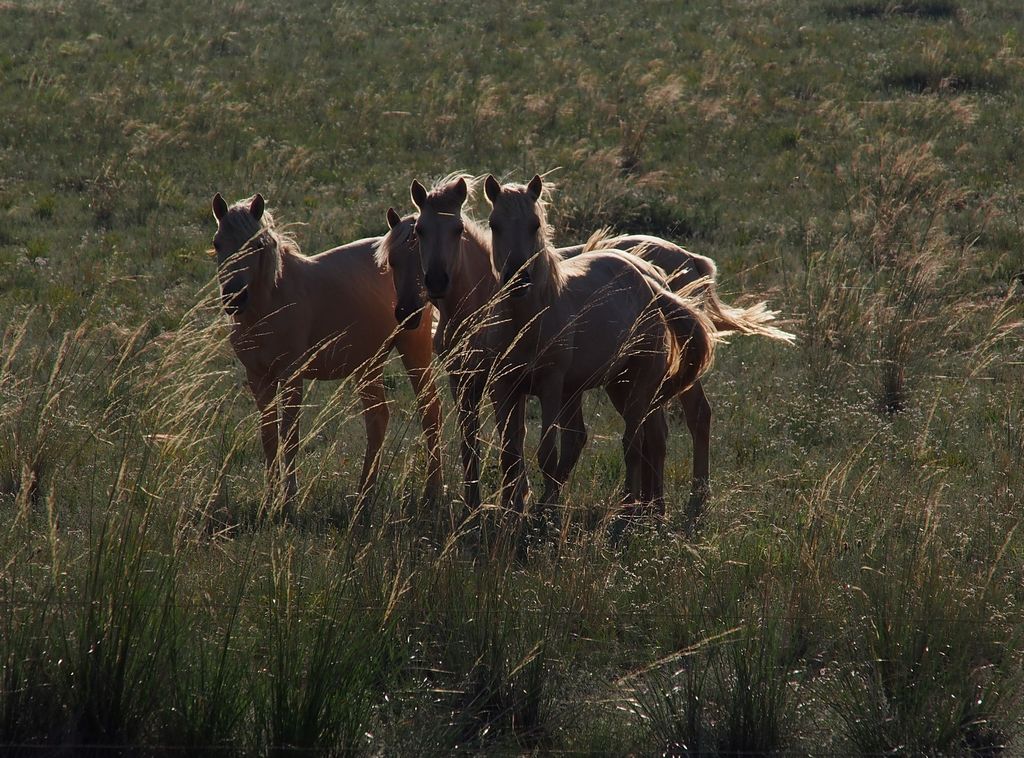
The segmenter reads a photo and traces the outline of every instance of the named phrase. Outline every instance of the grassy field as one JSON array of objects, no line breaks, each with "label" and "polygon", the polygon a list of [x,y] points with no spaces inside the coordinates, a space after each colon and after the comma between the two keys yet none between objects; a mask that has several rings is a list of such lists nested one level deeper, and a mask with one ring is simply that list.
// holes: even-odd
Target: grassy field
[{"label": "grassy field", "polygon": [[[243,2],[16,0],[0,5],[0,753],[371,754],[980,755],[1024,753],[1024,540],[1024,345],[1020,328],[1024,266],[1024,8],[1012,0],[820,0],[720,2]],[[706,384],[714,408],[712,505],[696,537],[684,533],[691,446],[683,423],[671,426],[668,524],[645,526],[614,548],[599,525],[615,502],[623,472],[618,419],[604,398],[588,399],[589,445],[568,488],[562,537],[522,565],[480,548],[480,522],[462,516],[454,423],[446,425],[448,501],[431,510],[419,504],[424,459],[410,390],[396,367],[385,476],[366,524],[349,518],[364,442],[351,385],[314,386],[302,421],[300,516],[285,527],[258,518],[263,479],[254,410],[214,298],[210,197],[262,194],[308,252],[384,230],[387,206],[409,212],[408,183],[462,170],[522,180],[556,168],[552,219],[563,244],[603,226],[662,234],[716,260],[727,301],[768,298],[800,338],[795,348],[741,338],[722,348]],[[497,463],[490,447],[485,478],[493,491]]]}]

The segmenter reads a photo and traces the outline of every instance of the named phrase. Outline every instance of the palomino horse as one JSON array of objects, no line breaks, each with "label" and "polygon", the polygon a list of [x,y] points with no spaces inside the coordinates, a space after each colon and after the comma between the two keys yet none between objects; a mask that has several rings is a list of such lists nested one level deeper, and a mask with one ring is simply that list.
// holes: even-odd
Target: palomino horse
[{"label": "palomino horse", "polygon": [[391,208],[387,214],[389,232],[381,239],[377,252],[378,265],[393,276],[397,298],[395,318],[407,328],[416,328],[424,307],[424,289],[437,308],[439,319],[434,337],[434,350],[447,368],[451,393],[456,404],[463,472],[465,503],[474,511],[481,503],[479,482],[480,468],[479,411],[495,355],[493,330],[481,328],[493,319],[490,304],[498,288],[493,272],[485,231],[472,221],[461,216],[461,208],[469,193],[466,177],[457,174],[429,193],[417,182],[413,183],[412,194],[420,213],[402,218]]},{"label": "palomino horse", "polygon": [[[502,441],[503,483],[507,491],[523,476],[524,396],[537,395],[541,402],[542,426],[538,455],[545,482],[542,504],[554,502],[580,454],[585,435],[582,426],[581,400],[583,391],[603,386],[626,424],[622,442],[626,467],[626,498],[634,504],[650,503],[663,513],[663,477],[668,427],[661,406],[670,398],[691,388],[711,365],[716,337],[713,325],[691,302],[668,290],[662,270],[626,252],[599,250],[564,259],[551,247],[543,205],[538,205],[543,187],[538,176],[528,185],[501,185],[490,175],[484,185],[490,205],[492,260],[501,285],[509,293],[506,310],[515,338],[506,344],[493,389]],[[557,448],[556,435],[562,429],[561,455]]]},{"label": "palomino horse", "polygon": [[[286,510],[290,512],[297,491],[295,457],[298,444],[298,417],[305,379],[329,380],[353,377],[362,402],[367,444],[360,482],[361,497],[374,483],[389,416],[383,381],[383,364],[393,345],[398,348],[416,395],[428,452],[427,495],[437,495],[440,485],[440,407],[432,377],[430,318],[414,329],[400,330],[394,316],[395,292],[391,277],[381,273],[373,258],[378,238],[360,240],[308,257],[301,254],[296,243],[277,229],[261,194],[229,206],[218,192],[211,203],[218,226],[214,242],[223,307],[232,320],[231,345],[245,369],[248,382],[261,415],[260,432],[268,473],[268,491],[273,493],[283,472]],[[283,459],[279,461],[279,441],[283,441]]]},{"label": "palomino horse", "polygon": [[[647,235],[629,235],[613,237],[600,230],[586,243],[556,250],[563,257],[570,257],[589,250],[612,248],[633,253],[663,271],[670,288],[678,293],[697,298],[700,310],[709,318],[720,336],[734,334],[755,335],[792,345],[796,336],[771,325],[777,314],[763,301],[741,307],[725,304],[719,296],[716,282],[718,271],[714,261],[709,257],[690,252],[670,241]],[[679,396],[679,402],[693,445],[693,469],[688,510],[691,518],[696,518],[707,504],[711,489],[711,433],[712,407],[699,380]],[[544,217],[543,180],[536,175],[529,185],[536,188],[536,211]],[[484,186],[493,192],[501,187],[492,176]],[[519,244],[528,246],[532,244],[528,237],[523,237],[521,228]],[[531,226],[536,222],[524,216],[521,220]],[[572,426],[580,428],[583,421],[580,417]],[[541,231],[548,227],[542,223]]]}]

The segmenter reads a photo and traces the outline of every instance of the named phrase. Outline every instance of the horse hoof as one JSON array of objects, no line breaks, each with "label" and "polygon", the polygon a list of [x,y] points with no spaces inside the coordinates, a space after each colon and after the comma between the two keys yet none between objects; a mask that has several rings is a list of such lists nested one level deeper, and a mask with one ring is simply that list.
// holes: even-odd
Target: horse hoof
[{"label": "horse hoof", "polygon": [[612,545],[616,547],[620,546],[624,537],[629,529],[639,523],[642,516],[642,510],[640,506],[634,503],[624,505],[622,512],[614,516],[609,527],[609,540]]},{"label": "horse hoof", "polygon": [[710,493],[706,487],[692,492],[686,508],[686,534],[688,538],[695,538],[699,530],[705,514],[707,510]]}]

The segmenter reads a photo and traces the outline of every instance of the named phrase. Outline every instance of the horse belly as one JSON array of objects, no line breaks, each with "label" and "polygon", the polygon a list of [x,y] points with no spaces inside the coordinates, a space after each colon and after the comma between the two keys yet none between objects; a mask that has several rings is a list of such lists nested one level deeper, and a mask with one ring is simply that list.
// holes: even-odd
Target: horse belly
[{"label": "horse belly", "polygon": [[620,372],[630,350],[630,335],[628,331],[605,324],[578,332],[572,351],[572,361],[566,376],[566,385],[583,389],[588,389],[601,386],[607,382],[608,378]]},{"label": "horse belly", "polygon": [[347,332],[333,334],[318,342],[319,347],[312,348],[302,372],[305,379],[329,380],[342,379],[356,373],[376,368],[385,360],[390,352],[390,346],[385,344],[389,335],[382,334],[364,333],[356,338],[351,338]]}]

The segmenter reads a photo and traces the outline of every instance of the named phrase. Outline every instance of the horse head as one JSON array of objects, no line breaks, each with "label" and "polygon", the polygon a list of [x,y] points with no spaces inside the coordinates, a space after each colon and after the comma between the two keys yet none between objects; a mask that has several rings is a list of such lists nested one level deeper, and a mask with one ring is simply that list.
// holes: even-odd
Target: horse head
[{"label": "horse head", "polygon": [[495,272],[502,287],[507,287],[511,297],[520,297],[526,294],[532,285],[544,276],[544,272],[538,270],[538,263],[547,246],[547,226],[544,207],[541,198],[543,186],[540,176],[535,176],[528,185],[508,184],[503,186],[490,174],[485,181],[485,194],[492,208],[489,218]]},{"label": "horse head", "polygon": [[418,244],[424,284],[429,298],[433,301],[441,300],[449,294],[459,260],[462,237],[465,228],[462,216],[462,207],[468,196],[468,185],[465,176],[458,177],[428,192],[422,184],[414,179],[410,189],[411,197],[419,212],[414,228],[414,233]]},{"label": "horse head", "polygon": [[260,286],[268,269],[276,276],[279,263],[277,258],[273,261],[265,260],[277,254],[272,235],[266,234],[272,221],[270,214],[265,212],[265,202],[261,193],[229,206],[218,192],[212,202],[213,214],[219,226],[212,242],[217,262],[222,304],[226,313],[233,316],[243,313],[250,304],[254,289]]},{"label": "horse head", "polygon": [[413,330],[419,327],[425,303],[423,277],[421,271],[419,249],[414,229],[417,219],[415,214],[408,215],[403,218],[392,208],[388,208],[386,215],[389,229],[378,245],[376,256],[377,263],[382,269],[391,271],[396,293],[395,319],[403,328]]}]

